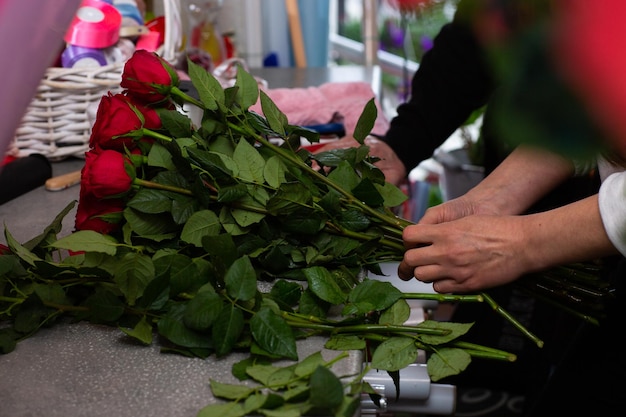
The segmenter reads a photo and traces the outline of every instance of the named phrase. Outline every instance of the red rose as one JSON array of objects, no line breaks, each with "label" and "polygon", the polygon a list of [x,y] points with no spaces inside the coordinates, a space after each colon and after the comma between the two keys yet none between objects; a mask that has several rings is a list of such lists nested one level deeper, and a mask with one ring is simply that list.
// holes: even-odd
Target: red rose
[{"label": "red rose", "polygon": [[128,94],[132,97],[144,103],[151,104],[157,104],[166,101],[169,97],[172,87],[178,87],[179,79],[176,70],[166,61],[153,52],[149,52],[145,50],[137,50],[130,59],[126,62],[122,76],[121,87],[127,89]]},{"label": "red rose", "polygon": [[95,151],[90,151],[85,154],[85,164],[82,170],[81,177],[81,191],[101,199],[122,195],[130,190],[134,177],[134,168],[130,159],[122,153],[112,150],[103,150],[99,152]]},{"label": "red rose", "polygon": [[122,199],[99,199],[92,195],[84,192],[82,189],[75,219],[75,226],[76,230],[90,230],[105,234],[109,234],[121,227],[122,214],[125,205]]},{"label": "red rose", "polygon": [[133,104],[129,98],[122,94],[113,95],[111,93],[101,98],[90,139],[90,147],[96,149],[113,149],[121,152],[125,149],[134,149],[137,141],[143,138],[142,128],[156,130],[161,128],[161,122],[155,110],[142,106]]}]

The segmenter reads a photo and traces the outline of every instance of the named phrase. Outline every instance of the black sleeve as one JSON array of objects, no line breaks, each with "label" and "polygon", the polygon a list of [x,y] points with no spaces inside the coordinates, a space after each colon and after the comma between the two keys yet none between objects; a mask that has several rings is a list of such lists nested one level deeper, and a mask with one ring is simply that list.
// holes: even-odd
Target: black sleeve
[{"label": "black sleeve", "polygon": [[461,21],[454,21],[443,26],[434,41],[433,47],[425,53],[418,69],[413,77],[411,95],[409,101],[397,107],[397,116],[392,119],[389,129],[384,139],[394,150],[409,171],[422,161],[431,157],[434,150],[444,142],[471,114],[475,110],[485,105],[493,89],[492,77],[483,52],[469,27]]}]

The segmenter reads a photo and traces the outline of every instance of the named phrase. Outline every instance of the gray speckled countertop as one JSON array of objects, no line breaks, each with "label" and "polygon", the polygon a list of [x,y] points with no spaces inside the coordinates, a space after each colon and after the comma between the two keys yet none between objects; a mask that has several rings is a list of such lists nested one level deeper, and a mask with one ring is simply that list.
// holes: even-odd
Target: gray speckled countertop
[{"label": "gray speckled countertop", "polygon": [[[208,384],[210,378],[227,383],[238,383],[231,373],[231,366],[237,361],[246,358],[244,354],[232,354],[223,359],[210,358],[204,359],[161,353],[159,343],[146,347],[133,342],[116,328],[85,323],[69,323],[42,330],[34,336],[19,343],[14,352],[0,356],[0,417],[133,417],[194,417],[203,406],[217,401],[212,395]],[[297,344],[300,358],[321,350],[327,360],[339,353],[323,349],[324,338],[311,338]],[[360,370],[363,357],[355,351],[352,356],[339,362],[334,369],[340,375]]]}]

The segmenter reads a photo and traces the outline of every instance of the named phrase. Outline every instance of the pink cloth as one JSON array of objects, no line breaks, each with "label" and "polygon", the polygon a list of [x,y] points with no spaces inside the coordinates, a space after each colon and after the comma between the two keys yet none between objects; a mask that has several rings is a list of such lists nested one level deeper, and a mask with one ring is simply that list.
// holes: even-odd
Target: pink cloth
[{"label": "pink cloth", "polygon": [[[351,135],[365,106],[370,99],[374,98],[375,94],[369,84],[365,82],[333,82],[323,84],[319,87],[297,88],[278,88],[264,90],[276,105],[286,116],[290,124],[303,126],[329,123],[336,112],[344,117],[344,124],[347,134]],[[378,115],[371,133],[384,136],[389,127],[389,123],[382,110],[380,103],[376,100],[376,106],[378,110]],[[249,109],[262,115],[260,103],[258,102]]]}]

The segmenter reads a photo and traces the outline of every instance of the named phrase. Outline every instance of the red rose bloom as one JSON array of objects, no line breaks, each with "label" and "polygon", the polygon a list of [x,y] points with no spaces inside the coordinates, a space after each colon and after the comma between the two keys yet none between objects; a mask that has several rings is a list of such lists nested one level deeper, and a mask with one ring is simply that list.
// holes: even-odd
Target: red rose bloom
[{"label": "red rose bloom", "polygon": [[102,150],[101,152],[91,151],[85,154],[85,164],[82,170],[81,177],[81,192],[89,194],[101,199],[122,195],[130,190],[134,177],[133,166],[129,158],[123,154],[113,150]]},{"label": "red rose bloom", "polygon": [[125,149],[135,149],[137,140],[143,138],[142,128],[156,130],[161,128],[161,122],[155,110],[142,106],[133,104],[129,98],[122,94],[112,95],[110,92],[107,96],[103,96],[99,104],[96,120],[92,129],[90,140],[90,147],[96,149],[113,149],[121,152]]},{"label": "red rose bloom", "polygon": [[137,50],[130,59],[126,62],[122,76],[121,87],[127,89],[128,94],[141,102],[148,104],[157,104],[165,101],[169,98],[171,87],[178,87],[179,79],[176,70],[166,61],[153,52],[149,52],[145,50]]},{"label": "red rose bloom", "polygon": [[81,188],[81,194],[75,219],[75,226],[76,230],[90,230],[105,234],[109,234],[121,227],[120,223],[125,205],[122,199],[99,199],[92,195],[85,193]]}]

